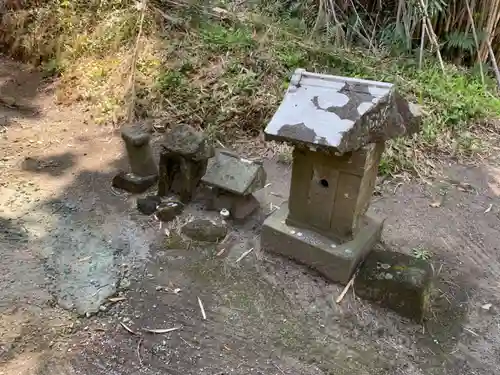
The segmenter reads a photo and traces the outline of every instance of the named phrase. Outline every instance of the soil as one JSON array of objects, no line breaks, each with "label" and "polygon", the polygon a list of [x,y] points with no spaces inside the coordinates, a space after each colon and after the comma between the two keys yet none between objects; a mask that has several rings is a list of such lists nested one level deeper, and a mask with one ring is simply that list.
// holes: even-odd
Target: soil
[{"label": "soil", "polygon": [[[334,302],[343,289],[302,266],[259,249],[259,234],[261,223],[274,207],[286,200],[291,168],[270,158],[264,162],[270,185],[257,194],[263,208],[246,223],[229,223],[230,236],[221,244],[199,246],[179,237],[179,226],[191,217],[215,217],[215,213],[202,211],[203,195],[170,225],[161,227],[159,222],[136,211],[136,197],[111,189],[111,177],[127,165],[119,136],[113,128],[96,126],[83,106],[61,107],[53,104],[53,84],[43,80],[39,73],[4,59],[0,63],[0,97],[9,99],[0,101],[0,175],[0,375],[89,374],[372,374],[491,374],[500,371],[499,228],[500,167],[492,158],[473,165],[462,165],[449,161],[440,166],[443,175],[430,183],[400,179],[381,181],[370,211],[387,217],[381,247],[407,253],[430,251],[437,282],[431,317],[422,326],[360,299],[350,291],[339,305]],[[168,333],[150,333],[142,329],[180,328]],[[238,257],[253,248],[239,263]],[[206,319],[202,315],[199,300],[205,309]]]}]

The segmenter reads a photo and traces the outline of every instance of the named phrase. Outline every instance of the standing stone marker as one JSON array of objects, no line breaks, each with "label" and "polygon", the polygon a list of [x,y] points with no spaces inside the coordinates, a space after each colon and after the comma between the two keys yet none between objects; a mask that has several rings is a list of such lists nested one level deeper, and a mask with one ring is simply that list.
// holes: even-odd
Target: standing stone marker
[{"label": "standing stone marker", "polygon": [[205,134],[196,131],[188,125],[180,124],[167,133],[163,139],[162,150],[160,157],[160,172],[158,192],[158,196],[165,196],[169,193],[179,194],[182,203],[187,203],[191,200],[200,181],[206,171],[209,158],[213,157],[214,153],[213,147],[209,143]]},{"label": "standing stone marker", "polygon": [[259,207],[259,203],[253,195],[254,192],[264,187],[266,180],[266,173],[261,163],[244,159],[233,153],[223,150],[218,150],[213,162],[209,167],[202,181],[213,188],[214,192],[214,198],[211,204],[211,208],[219,210],[228,209],[233,218],[239,220],[245,219]]},{"label": "standing stone marker", "polygon": [[375,184],[378,166],[384,149],[384,142],[395,137],[412,134],[419,130],[421,122],[419,107],[405,101],[396,91],[393,84],[311,73],[299,68],[292,77],[289,88],[282,103],[265,130],[266,140],[284,141],[294,146],[290,200],[264,222],[261,238],[262,246],[266,250],[287,256],[314,268],[331,280],[346,284],[359,264],[380,238],[384,221],[366,215]]},{"label": "standing stone marker", "polygon": [[151,136],[150,131],[143,123],[135,123],[124,126],[121,133],[122,138],[125,144],[131,173],[121,172],[114,178],[112,183],[114,187],[123,189],[133,193],[141,193],[145,191],[157,182],[158,174],[158,169],[154,159],[150,143]]}]

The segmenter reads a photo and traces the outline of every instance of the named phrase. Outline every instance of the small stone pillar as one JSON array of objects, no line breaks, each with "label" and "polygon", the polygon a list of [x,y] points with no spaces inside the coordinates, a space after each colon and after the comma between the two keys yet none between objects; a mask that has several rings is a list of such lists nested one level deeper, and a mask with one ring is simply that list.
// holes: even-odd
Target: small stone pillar
[{"label": "small stone pillar", "polygon": [[122,171],[114,177],[112,183],[113,187],[123,189],[132,193],[141,193],[147,190],[157,182],[158,174],[158,169],[154,159],[150,143],[150,129],[142,123],[136,123],[124,126],[121,133],[122,139],[124,141],[130,167],[130,173]]},{"label": "small stone pillar", "polygon": [[259,207],[259,203],[252,193],[264,187],[266,180],[266,173],[263,167],[262,163],[244,159],[235,154],[225,150],[218,150],[215,159],[211,164],[202,180],[207,185],[213,188],[214,193],[210,208],[218,210],[227,209],[233,219],[242,220],[246,218],[250,215]]},{"label": "small stone pillar", "polygon": [[166,196],[170,193],[178,195],[183,203],[187,203],[192,200],[197,187],[207,168],[209,158],[213,157],[214,153],[213,147],[209,143],[205,134],[196,131],[188,125],[180,124],[166,134],[163,140],[162,149],[160,156],[160,164],[158,194],[160,196]]},{"label": "small stone pillar", "polygon": [[137,123],[138,124],[128,125],[123,128],[121,134],[125,144],[129,162],[132,173],[138,176],[144,177],[156,175],[158,174],[158,169],[155,160],[154,160],[150,142],[151,137],[149,129],[143,124]]},{"label": "small stone pillar", "polygon": [[285,255],[315,268],[333,281],[347,283],[357,267],[380,237],[384,221],[366,215],[375,184],[378,167],[384,148],[385,141],[395,137],[410,134],[419,130],[421,120],[418,107],[408,103],[396,92],[392,84],[310,73],[298,68],[293,76],[286,96],[265,131],[266,139],[286,142],[294,146],[291,187],[289,201],[265,221],[261,238],[263,249]]}]

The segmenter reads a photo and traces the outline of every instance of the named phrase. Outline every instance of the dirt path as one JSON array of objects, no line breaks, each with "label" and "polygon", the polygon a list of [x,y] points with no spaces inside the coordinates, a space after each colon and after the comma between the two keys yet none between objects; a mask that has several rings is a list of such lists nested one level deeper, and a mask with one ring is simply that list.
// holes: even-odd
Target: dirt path
[{"label": "dirt path", "polygon": [[[491,374],[500,371],[499,278],[500,168],[488,163],[472,167],[453,165],[444,167],[442,181],[426,184],[392,181],[381,186],[381,196],[375,197],[372,210],[387,217],[383,246],[405,252],[418,248],[430,251],[439,282],[433,318],[423,326],[416,325],[389,311],[374,307],[349,293],[340,306],[333,301],[342,289],[295,263],[264,253],[258,247],[259,228],[271,203],[277,204],[286,199],[289,169],[268,159],[265,165],[272,185],[260,193],[264,210],[243,227],[235,227],[222,255],[220,246],[198,248],[167,239],[155,221],[137,215],[134,198],[111,190],[109,181],[117,169],[125,166],[119,137],[109,128],[95,126],[87,113],[78,108],[63,108],[53,105],[50,85],[15,64],[3,61],[0,65],[0,93],[14,97],[22,106],[0,104],[1,137],[0,160],[0,362],[0,375],[87,374],[400,374]],[[141,327],[158,328],[182,327],[176,332],[155,335],[142,332]],[[190,216],[206,215],[196,205],[185,211],[181,221]],[[256,249],[239,264],[234,260],[251,246]],[[123,300],[98,308],[111,294]],[[207,320],[201,318],[198,297],[206,308]],[[86,311],[98,311],[98,315],[79,316]],[[121,323],[138,334],[129,333]],[[491,303],[489,311],[481,307]]]}]

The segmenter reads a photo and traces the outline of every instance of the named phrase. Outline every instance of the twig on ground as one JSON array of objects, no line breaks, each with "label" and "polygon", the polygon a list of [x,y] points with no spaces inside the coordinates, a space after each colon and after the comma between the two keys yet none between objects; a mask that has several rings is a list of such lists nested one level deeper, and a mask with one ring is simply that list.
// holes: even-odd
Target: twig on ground
[{"label": "twig on ground", "polygon": [[286,374],[285,373],[281,368],[281,367],[276,364],[273,363],[274,367],[276,367],[282,374]]},{"label": "twig on ground", "polygon": [[479,337],[479,334],[478,334],[470,329],[465,327],[464,326],[464,330],[465,330],[477,337]]},{"label": "twig on ground", "polygon": [[225,251],[225,247],[221,249],[216,255],[218,257],[222,255]]},{"label": "twig on ground", "polygon": [[140,352],[140,348],[143,340],[143,338],[141,337],[138,342],[137,349],[137,355],[141,368],[143,365],[143,363]]},{"label": "twig on ground", "polygon": [[137,335],[137,333],[127,326],[125,323],[121,322],[120,323],[121,325],[125,330],[134,335]]},{"label": "twig on ground", "polygon": [[179,334],[180,339],[187,345],[192,348],[194,348],[194,346],[192,345],[181,336]]},{"label": "twig on ground", "polygon": [[241,255],[236,261],[236,263],[238,263],[245,257],[255,249],[253,248],[252,248],[248,250]]},{"label": "twig on ground", "polygon": [[198,297],[197,297],[200,309],[202,314],[203,320],[206,320],[207,318],[203,304],[200,298]]},{"label": "twig on ground", "polygon": [[339,304],[343,299],[347,293],[348,291],[352,286],[354,282],[356,275],[355,273],[343,290],[339,296],[336,300],[336,303]]},{"label": "twig on ground", "polygon": [[183,327],[179,326],[178,327],[174,327],[165,329],[156,329],[142,328],[143,331],[150,333],[159,334],[163,334],[179,330]]}]

